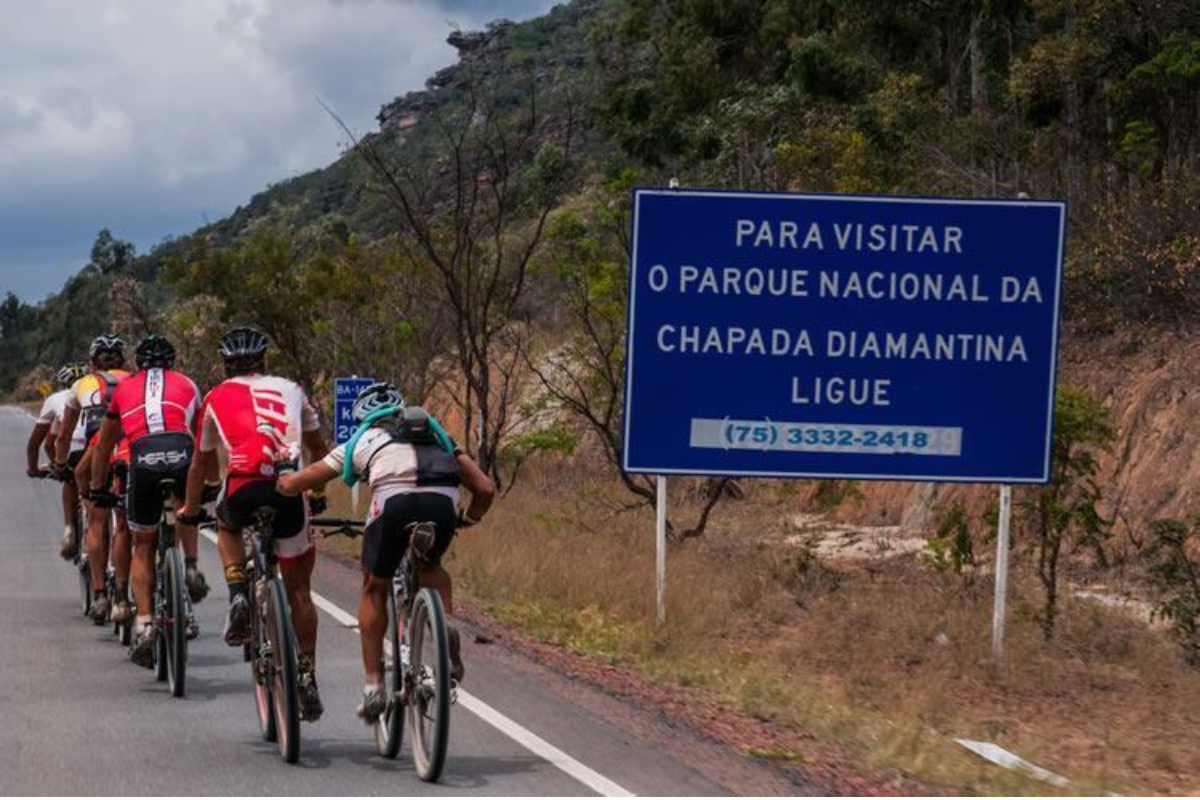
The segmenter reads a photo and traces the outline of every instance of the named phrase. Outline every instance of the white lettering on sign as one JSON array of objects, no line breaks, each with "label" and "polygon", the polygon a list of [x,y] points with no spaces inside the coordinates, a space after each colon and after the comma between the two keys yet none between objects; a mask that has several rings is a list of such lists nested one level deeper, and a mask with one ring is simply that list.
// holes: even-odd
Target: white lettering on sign
[{"label": "white lettering on sign", "polygon": [[909,223],[871,224],[860,222],[831,223],[825,230],[817,221],[805,224],[792,220],[766,220],[736,219],[735,224],[735,242],[737,247],[824,251],[827,232],[836,250],[843,252],[873,252],[931,254],[963,254],[963,230],[957,226],[935,226]]}]

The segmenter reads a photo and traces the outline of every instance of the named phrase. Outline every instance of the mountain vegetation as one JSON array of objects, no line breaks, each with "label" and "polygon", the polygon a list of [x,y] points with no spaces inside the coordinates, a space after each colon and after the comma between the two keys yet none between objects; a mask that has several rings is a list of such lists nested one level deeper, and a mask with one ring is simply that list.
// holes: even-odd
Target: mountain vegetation
[{"label": "mountain vegetation", "polygon": [[[514,424],[530,384],[597,441],[613,466],[619,449],[627,206],[622,197],[634,183],[844,192],[1064,198],[1071,206],[1067,319],[1080,330],[1109,330],[1126,325],[1184,325],[1200,307],[1200,20],[1189,0],[1020,0],[833,2],[826,0],[575,0],[527,23],[495,22],[482,31],[451,33],[460,61],[430,77],[426,87],[382,106],[377,132],[346,131],[345,154],[329,167],[269,187],[227,218],[139,255],[106,230],[98,236],[91,260],[59,293],[34,306],[9,296],[0,308],[0,389],[12,390],[29,371],[80,357],[90,335],[109,326],[135,336],[152,326],[178,337],[198,374],[212,373],[211,343],[222,324],[258,324],[280,344],[280,366],[322,394],[335,374],[352,372],[394,378],[422,399],[436,394],[457,410],[470,445],[498,479],[533,449],[569,447],[574,439]],[[625,476],[630,492],[649,501],[649,487]]]}]

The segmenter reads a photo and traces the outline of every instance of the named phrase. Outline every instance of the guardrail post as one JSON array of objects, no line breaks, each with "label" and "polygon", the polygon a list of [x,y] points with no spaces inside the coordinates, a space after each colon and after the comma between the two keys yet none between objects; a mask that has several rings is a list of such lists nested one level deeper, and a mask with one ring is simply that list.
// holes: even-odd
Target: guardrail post
[{"label": "guardrail post", "polygon": [[995,587],[993,617],[992,646],[993,655],[997,659],[1002,658],[1005,627],[1011,514],[1012,490],[1010,485],[1001,485],[999,492],[999,510],[997,544],[995,571]]}]

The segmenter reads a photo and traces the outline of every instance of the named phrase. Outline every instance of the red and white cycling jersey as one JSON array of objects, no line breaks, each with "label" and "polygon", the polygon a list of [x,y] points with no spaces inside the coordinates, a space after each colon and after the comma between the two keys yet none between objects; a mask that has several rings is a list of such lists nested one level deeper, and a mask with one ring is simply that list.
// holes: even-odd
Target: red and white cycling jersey
[{"label": "red and white cycling jersey", "polygon": [[168,369],[155,368],[141,371],[119,382],[108,405],[108,416],[120,421],[124,437],[131,442],[147,434],[167,432],[191,432],[194,419],[199,407],[199,391],[193,381],[183,373]]},{"label": "red and white cycling jersey", "polygon": [[220,441],[229,454],[228,491],[231,495],[249,482],[275,478],[274,461],[284,453],[299,453],[302,433],[320,429],[318,415],[300,386],[286,378],[264,375],[247,375],[227,379],[210,391],[204,401],[198,424],[197,436],[200,452],[212,452]]}]

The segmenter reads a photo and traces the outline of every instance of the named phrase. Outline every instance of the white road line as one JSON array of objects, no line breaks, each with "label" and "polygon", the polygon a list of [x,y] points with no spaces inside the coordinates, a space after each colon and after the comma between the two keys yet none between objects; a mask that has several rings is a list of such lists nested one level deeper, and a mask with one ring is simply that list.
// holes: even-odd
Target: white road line
[{"label": "white road line", "polygon": [[[466,692],[460,688],[457,693],[459,705],[518,744],[545,760],[563,772],[604,797],[634,797],[633,793],[585,765],[473,695]],[[315,604],[342,626],[358,631],[357,618],[313,590],[312,595]],[[216,536],[212,529],[200,529],[204,537],[215,544]]]}]

